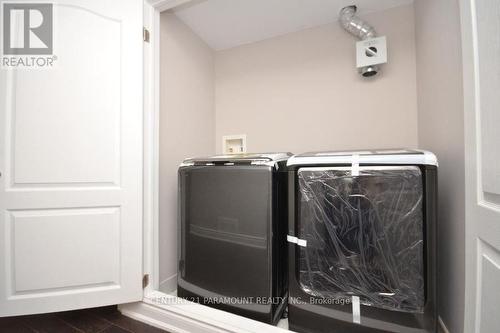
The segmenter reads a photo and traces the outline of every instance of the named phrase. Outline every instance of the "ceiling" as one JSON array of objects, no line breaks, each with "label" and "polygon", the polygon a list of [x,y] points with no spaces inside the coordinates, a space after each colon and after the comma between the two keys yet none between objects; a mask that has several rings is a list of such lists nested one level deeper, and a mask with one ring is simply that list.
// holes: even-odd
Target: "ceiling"
[{"label": "ceiling", "polygon": [[332,22],[337,20],[339,10],[344,6],[356,4],[360,14],[384,10],[413,2],[413,0],[269,0],[193,0],[183,5],[175,8],[172,11],[213,49],[220,50],[231,48],[240,45],[254,42],[296,31]]}]

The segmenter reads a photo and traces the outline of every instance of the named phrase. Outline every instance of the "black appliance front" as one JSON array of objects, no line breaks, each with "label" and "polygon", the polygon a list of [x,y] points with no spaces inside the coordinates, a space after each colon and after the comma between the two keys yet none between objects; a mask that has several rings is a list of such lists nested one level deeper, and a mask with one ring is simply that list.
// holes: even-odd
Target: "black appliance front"
[{"label": "black appliance front", "polygon": [[[437,326],[436,299],[436,190],[437,170],[435,166],[359,166],[359,175],[353,176],[351,166],[311,166],[291,166],[289,176],[289,233],[308,243],[303,247],[289,242],[289,321],[291,330],[310,333],[359,332],[408,332],[423,333],[436,332]],[[359,316],[352,303],[355,297],[359,303]]]},{"label": "black appliance front", "polygon": [[242,163],[234,165],[209,165],[181,167],[179,171],[180,205],[180,215],[178,296],[206,305],[217,308],[264,322],[274,324],[279,320],[286,305],[286,242],[285,238],[287,221],[286,211],[287,189],[285,162],[280,162],[282,170],[268,165],[253,165]]}]

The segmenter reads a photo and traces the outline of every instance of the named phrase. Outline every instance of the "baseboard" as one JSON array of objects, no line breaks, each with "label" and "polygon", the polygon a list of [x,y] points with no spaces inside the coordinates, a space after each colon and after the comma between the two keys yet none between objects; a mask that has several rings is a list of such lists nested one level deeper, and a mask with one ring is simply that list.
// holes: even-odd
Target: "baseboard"
[{"label": "baseboard", "polygon": [[440,330],[440,333],[450,333],[441,317],[438,317],[438,321]]},{"label": "baseboard", "polygon": [[119,309],[123,315],[161,329],[174,333],[238,333],[242,332],[249,333],[291,333],[285,328],[277,327],[227,312],[183,300],[178,299],[174,296],[155,291],[147,294],[142,302],[132,303],[119,305]]},{"label": "baseboard", "polygon": [[142,302],[137,303],[119,305],[119,310],[123,315],[142,322],[151,326],[173,333],[190,333],[194,332],[205,333],[230,333],[230,331],[220,329],[212,326],[206,325],[195,320],[166,311]]},{"label": "baseboard", "polygon": [[175,274],[160,282],[159,286],[159,290],[162,292],[167,293],[171,293],[171,292],[176,290],[177,286],[177,274]]}]

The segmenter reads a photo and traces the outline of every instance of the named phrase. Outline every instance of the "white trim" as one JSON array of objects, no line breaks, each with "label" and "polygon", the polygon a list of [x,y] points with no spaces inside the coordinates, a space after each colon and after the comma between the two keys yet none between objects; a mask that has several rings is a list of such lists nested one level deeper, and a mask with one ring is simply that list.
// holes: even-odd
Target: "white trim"
[{"label": "white trim", "polygon": [[120,305],[119,308],[123,315],[127,316],[165,330],[176,333],[197,332],[213,332],[272,333],[282,333],[291,332],[286,329],[277,327],[230,313],[209,307],[179,299],[177,297],[159,292],[151,292],[146,294],[143,302]]},{"label": "white trim", "polygon": [[441,317],[439,315],[438,320],[438,321],[441,331],[442,329],[442,333],[450,333]]},{"label": "white trim", "polygon": [[193,319],[181,316],[171,312],[143,302],[121,305],[119,309],[123,315],[163,330],[174,333],[189,333],[193,332],[206,333],[215,333],[228,332],[226,331],[219,330],[214,327],[207,326]]},{"label": "white trim", "polygon": [[477,316],[477,299],[478,291],[477,287],[478,275],[476,254],[479,236],[476,227],[478,215],[477,210],[477,203],[482,201],[482,191],[476,179],[481,179],[480,175],[481,169],[475,164],[480,160],[480,139],[477,135],[479,129],[480,97],[478,53],[477,30],[477,19],[475,1],[469,0],[459,0],[462,43],[463,86],[464,109],[464,123],[465,163],[465,266],[465,283],[463,332],[478,332],[477,327],[479,320]]},{"label": "white trim", "polygon": [[151,6],[158,12],[162,12],[170,9],[184,4],[193,0],[146,0],[149,4]]},{"label": "white trim", "polygon": [[160,75],[159,71],[160,47],[159,29],[160,12],[144,1],[144,25],[150,32],[150,43],[144,43],[144,148],[144,211],[143,215],[144,247],[144,274],[150,274],[150,283],[145,290],[155,290],[159,288],[159,241],[158,237],[159,223],[159,123],[159,83]]}]

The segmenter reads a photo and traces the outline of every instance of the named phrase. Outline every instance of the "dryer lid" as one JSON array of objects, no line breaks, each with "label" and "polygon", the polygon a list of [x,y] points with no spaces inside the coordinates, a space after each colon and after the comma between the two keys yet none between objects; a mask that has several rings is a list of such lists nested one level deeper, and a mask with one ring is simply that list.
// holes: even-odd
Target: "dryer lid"
[{"label": "dryer lid", "polygon": [[287,166],[311,165],[332,164],[352,164],[355,159],[358,164],[391,165],[397,165],[401,164],[408,165],[431,165],[438,166],[437,157],[432,152],[421,150],[399,149],[391,149],[389,150],[370,150],[346,151],[313,152],[295,155],[288,160]]}]

